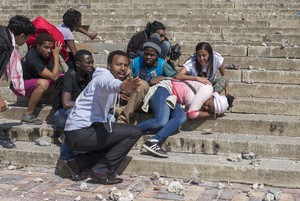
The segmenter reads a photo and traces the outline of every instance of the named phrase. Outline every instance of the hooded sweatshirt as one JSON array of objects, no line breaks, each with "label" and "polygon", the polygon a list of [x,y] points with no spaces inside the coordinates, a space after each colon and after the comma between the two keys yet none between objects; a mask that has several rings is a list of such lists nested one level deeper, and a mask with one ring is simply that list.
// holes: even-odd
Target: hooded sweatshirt
[{"label": "hooded sweatshirt", "polygon": [[118,94],[120,91],[120,86],[122,82],[114,77],[109,70],[102,68],[97,68],[93,74],[93,78],[91,81],[78,97],[75,102],[75,104],[66,122],[65,131],[70,131],[85,128],[91,126],[95,122],[106,123],[108,114],[111,107],[116,103]]}]

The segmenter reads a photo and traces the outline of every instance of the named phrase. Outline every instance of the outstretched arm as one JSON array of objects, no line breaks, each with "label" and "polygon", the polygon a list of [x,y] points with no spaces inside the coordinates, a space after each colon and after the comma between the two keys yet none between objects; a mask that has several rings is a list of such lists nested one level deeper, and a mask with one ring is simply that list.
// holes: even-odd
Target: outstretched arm
[{"label": "outstretched arm", "polygon": [[83,34],[84,34],[90,38],[92,40],[94,40],[96,38],[98,34],[96,33],[91,33],[85,30],[84,28],[80,27],[76,30],[78,31]]}]

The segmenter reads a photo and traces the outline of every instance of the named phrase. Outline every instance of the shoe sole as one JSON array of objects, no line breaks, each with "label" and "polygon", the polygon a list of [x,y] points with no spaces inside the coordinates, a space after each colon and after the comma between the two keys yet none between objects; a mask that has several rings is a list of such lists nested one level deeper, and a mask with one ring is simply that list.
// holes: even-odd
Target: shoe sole
[{"label": "shoe sole", "polygon": [[43,123],[37,122],[39,123],[31,122],[21,121],[22,124],[35,125],[41,125]]},{"label": "shoe sole", "polygon": [[156,156],[163,158],[168,158],[168,155],[163,155],[158,153],[154,151],[149,147],[147,145],[143,144],[143,147],[147,149],[149,151]]}]

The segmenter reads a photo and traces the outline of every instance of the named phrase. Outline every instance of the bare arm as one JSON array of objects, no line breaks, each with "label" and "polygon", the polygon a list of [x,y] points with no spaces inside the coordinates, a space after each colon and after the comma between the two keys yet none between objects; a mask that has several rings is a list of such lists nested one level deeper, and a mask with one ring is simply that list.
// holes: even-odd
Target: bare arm
[{"label": "bare arm", "polygon": [[77,51],[77,50],[74,40],[66,40],[66,42],[70,50],[73,55],[74,57],[75,55]]},{"label": "bare arm", "polygon": [[212,85],[212,83],[206,78],[197,76],[193,76],[187,75],[187,71],[185,67],[182,67],[179,72],[175,77],[176,79],[181,80],[188,80],[197,81],[205,84],[209,84]]},{"label": "bare arm", "polygon": [[68,109],[73,107],[75,103],[75,102],[71,100],[71,93],[67,92],[62,92],[62,104],[63,108]]},{"label": "bare arm", "polygon": [[164,77],[165,76],[157,76],[155,77],[150,80],[150,85],[154,85],[161,81]]},{"label": "bare arm", "polygon": [[76,30],[78,31],[83,34],[84,34],[90,38],[92,40],[94,40],[97,36],[99,34],[95,33],[90,33],[83,28],[81,27],[80,27]]},{"label": "bare arm", "polygon": [[205,119],[209,118],[214,116],[214,115],[204,111],[199,111],[199,114],[197,118],[198,119],[202,120]]},{"label": "bare arm", "polygon": [[51,71],[46,68],[40,73],[38,74],[42,77],[48,79],[54,80],[54,81],[58,78],[59,70],[59,54],[62,48],[62,44],[57,42],[56,41],[55,46],[52,52],[54,61],[54,66],[52,70],[53,71]]}]

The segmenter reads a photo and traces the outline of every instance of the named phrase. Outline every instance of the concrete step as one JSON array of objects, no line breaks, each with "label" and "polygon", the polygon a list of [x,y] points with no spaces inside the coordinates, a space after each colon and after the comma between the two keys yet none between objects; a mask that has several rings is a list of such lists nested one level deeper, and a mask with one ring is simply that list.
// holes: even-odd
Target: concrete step
[{"label": "concrete step", "polygon": [[[233,82],[229,83],[229,93],[233,95],[238,97],[257,98],[264,98],[281,99],[285,99],[300,100],[300,96],[299,92],[300,90],[300,86],[298,85],[291,85],[273,84],[261,83],[263,84],[257,83],[250,84],[244,83]],[[231,80],[231,76],[229,76]]]},{"label": "concrete step", "polygon": [[[232,133],[224,133],[214,132],[211,134],[205,134],[199,131],[182,131],[168,138],[162,147],[170,154],[177,153],[203,154],[224,155],[228,155],[234,153],[240,154],[243,152],[252,152],[261,157],[268,158],[285,158],[297,160],[300,160],[299,154],[300,152],[299,148],[300,144],[300,137],[273,136],[259,135],[238,134]],[[140,139],[137,144],[137,149],[141,149],[144,142],[152,136],[143,136],[143,139]]]},{"label": "concrete step", "polygon": [[243,57],[237,57],[225,56],[225,65],[232,64],[239,64],[241,69],[251,69],[256,70],[260,69],[271,70],[294,71],[299,71],[300,69],[300,59],[276,58],[269,58],[249,57],[251,56]]},{"label": "concrete step", "polygon": [[[204,129],[211,129],[217,133],[235,133],[251,135],[281,136],[292,137],[299,137],[299,132],[300,120],[299,116],[270,115],[256,114],[245,114],[227,113],[224,117],[202,121],[198,120],[190,120],[184,123],[181,128],[181,132],[189,131],[193,131],[202,133]],[[10,119],[0,118],[0,139],[12,139],[22,141],[35,141],[38,137],[46,135],[52,137],[54,132],[51,124],[44,124],[36,126],[32,125],[22,124],[19,119]],[[135,119],[141,121],[151,117],[150,115],[140,114],[135,114]],[[233,125],[239,125],[237,126],[231,126]]]},{"label": "concrete step", "polygon": [[[248,152],[252,152],[262,157],[273,158],[282,158],[299,159],[299,151],[300,139],[299,137],[277,136],[271,135],[239,134],[222,132],[224,133],[212,131],[212,134],[206,134],[201,131],[182,131],[168,138],[163,146],[166,151],[174,153],[219,154],[224,154]],[[0,139],[5,140],[22,141],[33,142],[41,136],[48,136],[53,137],[54,133],[52,126],[44,123],[42,126],[32,126],[21,123],[17,121],[12,121],[9,123],[5,123],[0,125],[1,134]],[[144,135],[138,142],[135,149],[141,149],[143,144],[151,135]]]},{"label": "concrete step", "polygon": [[299,132],[300,120],[299,116],[272,115],[256,114],[246,114],[226,113],[224,117],[202,121],[198,120],[190,120],[185,123],[181,128],[182,131],[202,131],[209,128],[216,132],[237,133],[247,134],[252,135],[269,135],[282,136],[299,137]]},{"label": "concrete step", "polygon": [[[120,167],[119,172],[134,173],[145,175],[150,175],[155,171],[159,172],[162,176],[181,178],[198,178],[207,181],[225,181],[232,182],[255,183],[261,183],[276,186],[282,186],[299,188],[300,180],[300,165],[299,161],[284,159],[274,159],[260,158],[260,160],[256,165],[252,165],[249,160],[243,160],[239,162],[234,162],[228,161],[228,155],[217,155],[195,154],[179,153],[169,154],[169,158],[163,159],[141,154],[139,150],[131,150],[128,155]],[[59,147],[54,145],[55,146],[44,147],[38,146],[31,142],[15,142],[17,148],[11,149],[0,148],[0,153],[1,162],[10,162],[13,164],[48,167],[54,168],[57,162],[59,151]]]},{"label": "concrete step", "polygon": [[249,161],[233,162],[228,161],[228,156],[195,154],[171,154],[168,159],[160,159],[149,156],[142,155],[137,151],[131,151],[128,156],[131,158],[126,158],[129,163],[125,171],[126,172],[135,172],[141,174],[149,174],[149,172],[157,171],[166,176],[172,177],[179,176],[184,178],[187,177],[194,177],[197,175],[204,180],[215,181],[230,181],[250,183],[261,183],[279,186],[288,186],[299,187],[300,166],[299,161],[288,160],[284,159],[268,159],[262,158],[261,163],[255,167],[251,165]]},{"label": "concrete step", "polygon": [[232,107],[231,112],[238,113],[259,114],[264,114],[281,115],[285,115],[300,116],[300,101],[298,100],[283,100],[264,98],[238,98],[234,103],[234,107]]},{"label": "concrete step", "polygon": [[[6,118],[10,119],[19,120],[20,121],[22,116],[25,112],[27,108],[27,103],[23,102],[24,103],[16,103],[8,104],[8,107],[6,111],[1,113],[0,114],[0,118]],[[51,105],[47,104],[48,105],[43,104],[39,104],[36,108],[34,114],[40,119],[46,123],[53,123],[53,118],[54,112]]]}]

